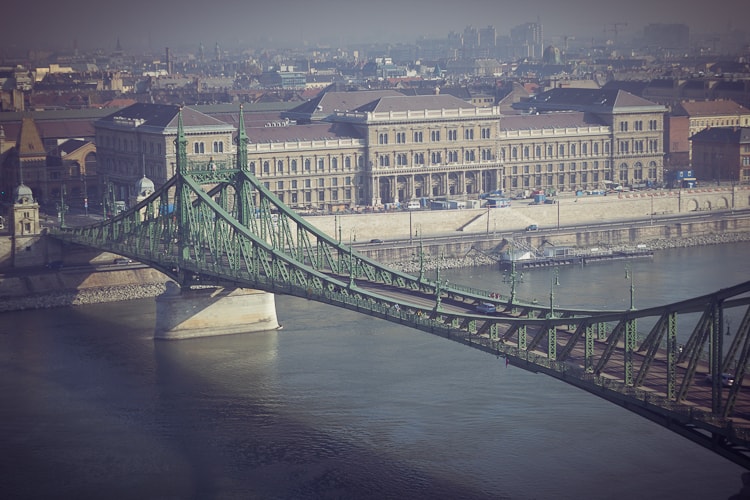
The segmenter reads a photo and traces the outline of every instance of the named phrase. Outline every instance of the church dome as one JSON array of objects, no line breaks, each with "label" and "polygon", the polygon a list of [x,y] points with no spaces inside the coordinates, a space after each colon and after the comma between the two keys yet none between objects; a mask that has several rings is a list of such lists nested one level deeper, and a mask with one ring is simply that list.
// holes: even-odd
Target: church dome
[{"label": "church dome", "polygon": [[24,184],[20,184],[15,190],[13,199],[14,199],[16,204],[29,204],[34,203],[33,194],[32,190]]},{"label": "church dome", "polygon": [[153,182],[144,175],[143,177],[136,182],[135,187],[136,195],[139,197],[146,197],[151,195],[155,191],[155,187]]}]

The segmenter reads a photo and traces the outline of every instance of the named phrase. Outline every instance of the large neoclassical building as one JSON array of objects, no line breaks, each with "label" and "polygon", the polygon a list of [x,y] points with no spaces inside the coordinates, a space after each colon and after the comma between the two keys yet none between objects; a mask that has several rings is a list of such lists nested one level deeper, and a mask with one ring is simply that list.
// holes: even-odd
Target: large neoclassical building
[{"label": "large neoclassical building", "polygon": [[[568,191],[606,188],[611,182],[625,186],[662,182],[664,107],[619,90],[555,89],[518,104],[518,114],[502,115],[497,107],[478,107],[450,95],[408,96],[396,91],[325,92],[318,97],[264,122],[246,110],[245,123],[249,140],[249,169],[292,208],[334,210],[385,205],[423,197],[469,199],[501,189],[510,196],[521,190]],[[194,144],[223,141],[222,163],[235,153],[230,131],[208,117],[188,135],[188,158],[199,163],[207,161],[208,154]],[[145,162],[161,170],[145,169],[157,186],[169,176],[168,165],[173,162],[174,144],[164,139],[162,159]],[[117,144],[116,133],[120,125],[104,119],[101,136],[111,135],[107,144]],[[127,180],[123,170],[117,171],[116,180],[134,186],[140,175],[133,167]],[[112,164],[106,155],[110,148],[98,148],[101,170]]]}]

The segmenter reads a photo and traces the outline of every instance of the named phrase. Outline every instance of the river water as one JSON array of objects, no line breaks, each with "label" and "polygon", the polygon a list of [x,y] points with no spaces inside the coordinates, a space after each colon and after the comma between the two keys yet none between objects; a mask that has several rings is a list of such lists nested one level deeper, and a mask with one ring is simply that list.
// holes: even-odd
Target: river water
[{"label": "river water", "polygon": [[[742,468],[634,414],[553,379],[506,365],[501,359],[422,332],[301,299],[276,296],[278,315],[285,328],[277,331],[170,342],[152,341],[155,309],[153,299],[51,310],[0,314],[0,490],[2,498],[215,499],[581,499],[726,499],[740,491]],[[750,279],[750,242],[661,251],[651,260],[631,261],[636,307],[641,308],[706,293]],[[560,285],[554,287],[556,305],[627,309],[630,282],[621,261],[560,270]],[[497,268],[450,270],[441,274],[452,281],[508,292]],[[551,270],[527,271],[517,289],[520,297],[549,301]]]}]

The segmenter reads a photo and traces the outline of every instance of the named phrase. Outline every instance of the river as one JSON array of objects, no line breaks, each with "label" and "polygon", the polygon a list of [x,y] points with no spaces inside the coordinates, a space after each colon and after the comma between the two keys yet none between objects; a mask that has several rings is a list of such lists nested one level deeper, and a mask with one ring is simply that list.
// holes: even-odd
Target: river
[{"label": "river", "polygon": [[[298,298],[276,296],[278,314],[283,330],[172,342],[153,342],[155,305],[152,299],[62,309],[0,313],[0,490],[5,499],[69,498],[147,499],[581,499],[726,499],[740,491],[742,468],[630,412],[544,375],[526,372],[488,354],[422,332]],[[706,293],[750,279],[750,242],[659,251],[653,259],[631,261],[635,306],[641,308]],[[554,287],[556,305],[627,309],[630,285],[622,261],[559,269],[560,285]],[[508,292],[500,271],[490,267],[444,271],[441,275],[452,281]],[[527,271],[518,287],[518,297],[549,301],[551,270]]]}]

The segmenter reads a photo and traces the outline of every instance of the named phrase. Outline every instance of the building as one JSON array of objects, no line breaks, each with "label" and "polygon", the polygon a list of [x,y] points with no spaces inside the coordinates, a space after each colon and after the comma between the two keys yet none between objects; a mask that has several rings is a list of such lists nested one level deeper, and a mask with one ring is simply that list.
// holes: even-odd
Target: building
[{"label": "building", "polygon": [[[251,172],[285,203],[296,209],[333,211],[391,206],[422,198],[478,199],[484,194],[504,189],[508,194],[533,189],[551,192],[602,189],[613,183],[633,187],[662,183],[664,118],[665,108],[621,90],[555,89],[513,105],[522,108],[523,114],[503,115],[498,106],[476,106],[466,100],[437,91],[430,95],[406,95],[392,90],[349,92],[330,90],[303,104],[260,121],[251,113],[244,113],[244,123],[248,139],[248,166]],[[115,125],[110,119],[104,125],[97,123],[97,139],[105,142],[106,154],[99,149],[99,173],[122,187],[118,199],[145,174],[157,187],[165,181],[174,153],[172,143],[163,138],[160,156],[146,148],[145,169],[138,163],[145,147],[136,144],[158,143],[147,136],[134,135],[136,126],[145,135],[144,123]],[[182,115],[192,114],[185,127],[189,141],[188,152],[192,162],[208,164],[211,154],[196,152],[195,143],[213,144],[222,135],[229,145],[236,121],[223,115],[223,128],[186,107]],[[171,138],[177,107],[171,107],[160,120],[160,133]],[[232,151],[220,159],[215,152],[213,161],[234,162]],[[114,166],[101,171],[110,158]],[[215,136],[204,127],[216,126]],[[130,111],[122,120],[135,120]],[[144,108],[138,116],[147,116]],[[149,163],[158,161],[158,169]]]},{"label": "building", "polygon": [[[177,135],[177,123],[181,107],[174,105],[136,103],[95,121],[99,181],[102,193],[108,192],[111,186],[116,200],[127,201],[133,197],[133,190],[137,180],[147,175],[158,187],[175,174],[175,142]],[[188,157],[192,164],[209,166],[212,162],[218,166],[233,164],[235,151],[233,140],[234,126],[186,106],[182,111],[184,129],[188,142]]]},{"label": "building", "polygon": [[[514,104],[514,108],[533,114],[537,113],[550,115],[550,125],[541,124],[540,128],[560,129],[554,122],[556,113],[567,112],[584,113],[575,127],[565,127],[566,131],[559,140],[539,132],[540,138],[529,144],[518,145],[524,148],[529,145],[529,153],[538,151],[537,146],[541,146],[541,151],[552,149],[547,168],[557,162],[557,171],[562,174],[569,173],[566,182],[560,183],[558,178],[558,189],[578,189],[591,183],[590,179],[594,174],[592,162],[596,160],[604,173],[596,176],[601,182],[607,181],[625,186],[636,187],[653,184],[658,185],[663,182],[664,152],[664,127],[665,107],[619,89],[558,88],[550,90]],[[581,182],[584,176],[579,173],[584,161],[587,169],[586,182]],[[590,127],[598,124],[600,128],[596,131]],[[583,140],[581,133],[591,138]],[[526,132],[519,129],[519,136]]]},{"label": "building", "polygon": [[738,182],[742,184],[750,184],[750,127],[716,127],[703,130],[691,137],[693,156],[693,169],[697,180],[717,183],[729,181],[733,183]]},{"label": "building", "polygon": [[732,100],[723,99],[715,100],[688,100],[680,102],[673,110],[672,115],[676,117],[686,117],[688,121],[688,136],[679,138],[673,136],[672,141],[684,141],[695,135],[702,130],[715,127],[750,127],[750,110]]}]

